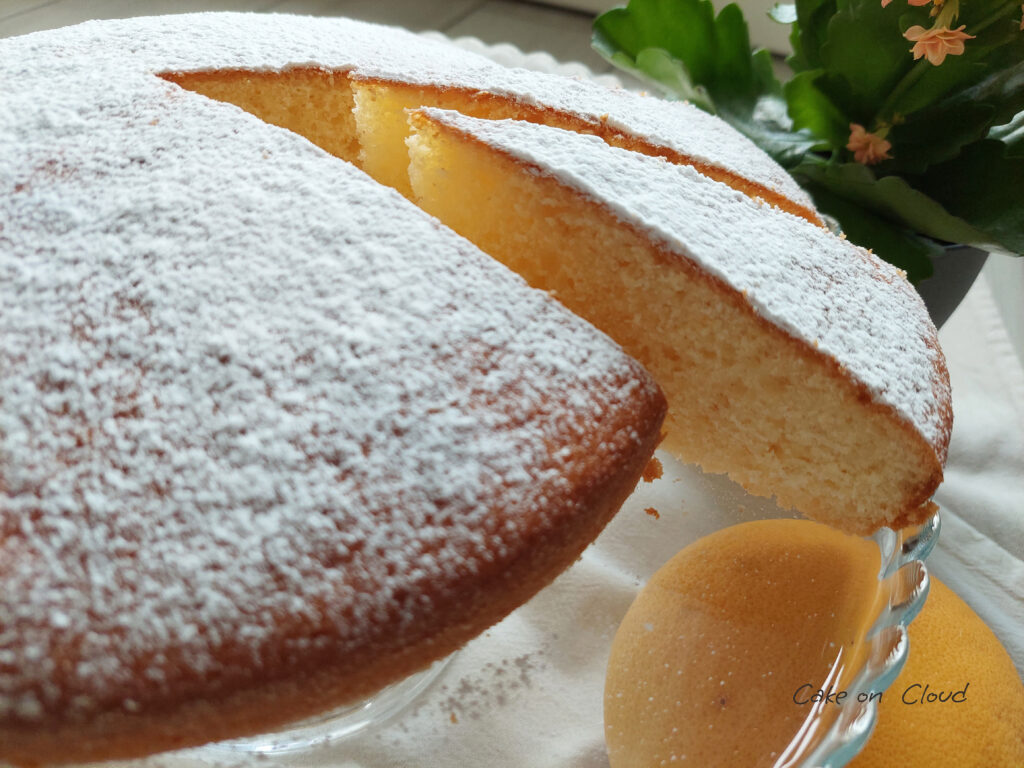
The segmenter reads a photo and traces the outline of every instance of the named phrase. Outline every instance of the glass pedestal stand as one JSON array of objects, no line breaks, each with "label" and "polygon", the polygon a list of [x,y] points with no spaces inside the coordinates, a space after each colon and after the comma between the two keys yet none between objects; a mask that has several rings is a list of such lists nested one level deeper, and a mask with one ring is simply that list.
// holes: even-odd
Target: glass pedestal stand
[{"label": "glass pedestal stand", "polygon": [[282,730],[253,737],[214,743],[191,751],[208,755],[232,753],[238,755],[248,754],[271,755],[296,752],[344,739],[391,718],[409,705],[440,676],[454,655],[452,654],[422,671],[391,685],[368,698],[289,726]]}]

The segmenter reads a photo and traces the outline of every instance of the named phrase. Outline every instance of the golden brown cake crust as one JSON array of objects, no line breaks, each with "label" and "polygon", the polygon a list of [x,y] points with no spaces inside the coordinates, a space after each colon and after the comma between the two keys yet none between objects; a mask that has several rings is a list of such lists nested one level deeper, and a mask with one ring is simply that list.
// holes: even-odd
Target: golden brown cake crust
[{"label": "golden brown cake crust", "polygon": [[[216,696],[178,698],[170,691],[159,705],[142,712],[108,711],[85,723],[61,718],[32,727],[0,727],[2,755],[17,766],[130,758],[241,735],[255,735],[367,695],[447,655],[529,599],[578,558],[587,543],[594,539],[633,490],[660,438],[659,428],[664,416],[664,400],[659,396],[640,399],[632,408],[619,411],[601,425],[603,430],[579,441],[551,446],[551,453],[573,452],[561,487],[568,488],[524,532],[522,546],[512,559],[494,560],[487,572],[469,576],[433,605],[433,611],[421,619],[413,632],[382,626],[377,641],[343,653],[327,648],[294,664],[282,659],[280,669],[262,669],[258,678],[239,685],[236,690]],[[316,626],[288,627],[288,633],[317,632]],[[639,445],[628,436],[635,432],[645,436]],[[497,507],[490,512],[499,519],[507,512]]]}]

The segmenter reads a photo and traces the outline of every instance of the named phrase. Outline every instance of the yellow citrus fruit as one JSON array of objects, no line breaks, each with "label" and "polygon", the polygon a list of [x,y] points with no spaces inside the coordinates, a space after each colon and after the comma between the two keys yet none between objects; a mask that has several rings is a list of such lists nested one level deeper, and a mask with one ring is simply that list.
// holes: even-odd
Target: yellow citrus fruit
[{"label": "yellow citrus fruit", "polygon": [[921,613],[909,626],[910,654],[902,673],[882,698],[875,730],[861,754],[847,765],[852,768],[1024,768],[1024,686],[1010,657],[986,624],[953,591],[933,578],[930,594]]},{"label": "yellow citrus fruit", "polygon": [[[874,543],[807,520],[767,520],[746,523],[718,531],[687,546],[654,574],[624,617],[614,640],[607,669],[605,696],[605,734],[611,768],[648,768],[686,766],[705,768],[772,768],[787,754],[789,745],[814,707],[806,705],[812,690],[824,686],[838,660],[852,658],[855,645],[873,621],[878,586],[879,552]],[[847,682],[841,677],[832,681],[838,690]]]}]

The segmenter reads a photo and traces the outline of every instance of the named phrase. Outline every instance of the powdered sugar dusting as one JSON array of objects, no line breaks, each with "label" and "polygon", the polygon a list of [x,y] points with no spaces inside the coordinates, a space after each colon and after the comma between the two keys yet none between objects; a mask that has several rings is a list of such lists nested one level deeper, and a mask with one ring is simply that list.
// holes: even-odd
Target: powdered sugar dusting
[{"label": "powdered sugar dusting", "polygon": [[18,44],[29,58],[75,55],[87,51],[91,61],[130,56],[136,68],[154,72],[229,69],[269,71],[306,66],[352,72],[358,76],[495,93],[532,105],[559,109],[596,126],[601,123],[748,179],[808,209],[815,208],[806,194],[778,164],[730,125],[689,104],[605,88],[593,82],[500,66],[484,57],[440,41],[413,34],[405,30],[350,20],[258,14],[210,13],[86,23],[69,29],[26,36]]},{"label": "powdered sugar dusting", "polygon": [[[521,529],[552,523],[548,515],[575,513],[566,503],[565,452],[549,449],[579,440],[606,416],[657,397],[654,385],[616,346],[403,199],[305,141],[225,104],[187,93],[152,75],[151,70],[195,59],[142,53],[159,24],[106,24],[0,43],[0,145],[18,150],[0,153],[0,575],[0,719],[25,722],[150,706],[166,692],[233,682],[321,646],[338,653],[370,643],[383,626],[398,631],[432,610],[425,589],[443,600],[450,585],[490,563],[512,561],[523,546]],[[640,438],[626,431],[601,447],[611,462]],[[216,18],[194,28],[214,51]],[[231,37],[254,57],[259,43],[236,30]],[[209,61],[223,66],[236,52]]]},{"label": "powdered sugar dusting", "polygon": [[751,141],[723,121],[686,102],[670,101],[651,95],[595,87],[592,83],[509,69],[504,75],[507,81],[492,87],[496,91],[511,95],[532,94],[529,100],[540,106],[550,106],[566,112],[576,114],[592,124],[601,122],[630,136],[635,136],[657,146],[667,147],[704,164],[728,170],[736,175],[754,182],[811,211],[816,209],[806,193],[787,172]]},{"label": "powdered sugar dusting", "polygon": [[488,143],[581,191],[743,293],[757,312],[794,336],[834,357],[850,376],[864,384],[879,401],[897,410],[943,457],[949,429],[949,386],[935,332],[922,301],[900,271],[854,245],[802,220],[750,198],[687,167],[608,146],[600,139],[518,121],[485,121],[442,110],[423,110],[432,118]]}]

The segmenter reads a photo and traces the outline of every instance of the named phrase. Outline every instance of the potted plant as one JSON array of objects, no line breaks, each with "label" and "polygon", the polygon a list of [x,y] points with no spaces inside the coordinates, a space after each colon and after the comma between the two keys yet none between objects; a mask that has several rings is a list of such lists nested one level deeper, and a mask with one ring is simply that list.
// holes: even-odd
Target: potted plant
[{"label": "potted plant", "polygon": [[1024,254],[1024,24],[1021,0],[803,0],[775,6],[770,16],[791,26],[790,79],[783,84],[776,78],[768,51],[751,51],[746,24],[740,9],[732,3],[715,15],[710,0],[630,0],[628,7],[611,10],[595,19],[593,47],[614,65],[650,83],[665,97],[687,100],[725,119],[776,159],[813,198],[820,211],[835,219],[846,236],[906,271],[925,296],[938,324],[942,322],[972,283],[987,253]]}]

